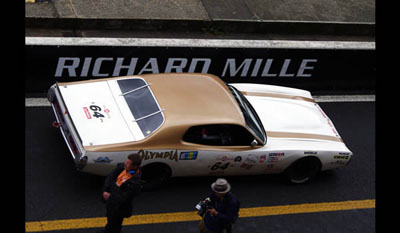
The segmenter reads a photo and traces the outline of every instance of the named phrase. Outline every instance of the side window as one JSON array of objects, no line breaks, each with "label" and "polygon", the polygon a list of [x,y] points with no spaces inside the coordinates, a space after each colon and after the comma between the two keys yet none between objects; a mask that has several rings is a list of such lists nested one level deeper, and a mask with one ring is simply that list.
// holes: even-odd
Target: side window
[{"label": "side window", "polygon": [[190,128],[185,134],[182,141],[199,144],[205,145],[220,146],[250,146],[254,138],[246,129],[238,125],[218,124],[216,125],[208,125],[194,126]]}]

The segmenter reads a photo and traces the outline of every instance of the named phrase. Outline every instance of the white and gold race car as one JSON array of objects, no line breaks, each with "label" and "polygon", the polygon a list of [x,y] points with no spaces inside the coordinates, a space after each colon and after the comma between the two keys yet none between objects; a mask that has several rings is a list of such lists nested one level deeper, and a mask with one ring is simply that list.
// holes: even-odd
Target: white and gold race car
[{"label": "white and gold race car", "polygon": [[187,176],[220,176],[283,173],[294,183],[301,183],[305,182],[322,170],[333,169],[344,166],[350,162],[352,153],[346,146],[329,118],[314,100],[309,92],[304,90],[270,85],[252,84],[227,84],[214,75],[186,73],[150,74],[54,84],[47,94],[57,120],[52,125],[59,127],[78,169],[84,172],[105,176],[119,163],[124,162],[128,154],[137,153],[142,157],[142,178],[149,183],[158,184],[170,177]]}]

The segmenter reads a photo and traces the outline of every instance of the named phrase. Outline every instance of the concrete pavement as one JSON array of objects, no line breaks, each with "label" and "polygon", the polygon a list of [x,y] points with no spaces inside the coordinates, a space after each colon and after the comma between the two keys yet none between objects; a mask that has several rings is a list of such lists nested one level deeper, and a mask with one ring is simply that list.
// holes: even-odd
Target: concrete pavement
[{"label": "concrete pavement", "polygon": [[200,31],[211,34],[239,32],[247,33],[252,32],[274,34],[307,34],[350,35],[373,36],[375,32],[375,0],[120,0],[116,1],[108,0],[53,0],[48,3],[26,3],[25,10],[26,28],[55,28],[81,30],[87,29],[166,31]]}]

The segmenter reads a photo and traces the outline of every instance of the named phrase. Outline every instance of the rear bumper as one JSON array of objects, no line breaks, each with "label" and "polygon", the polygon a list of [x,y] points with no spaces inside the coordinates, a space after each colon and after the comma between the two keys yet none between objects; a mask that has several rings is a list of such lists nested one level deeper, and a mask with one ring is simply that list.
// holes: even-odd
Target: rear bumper
[{"label": "rear bumper", "polygon": [[85,166],[87,162],[87,158],[85,155],[85,151],[83,147],[78,133],[74,126],[74,125],[68,113],[68,111],[60,94],[57,84],[50,87],[47,97],[50,103],[54,113],[56,120],[52,125],[59,128],[61,132],[71,154],[75,162],[77,169],[80,170]]}]

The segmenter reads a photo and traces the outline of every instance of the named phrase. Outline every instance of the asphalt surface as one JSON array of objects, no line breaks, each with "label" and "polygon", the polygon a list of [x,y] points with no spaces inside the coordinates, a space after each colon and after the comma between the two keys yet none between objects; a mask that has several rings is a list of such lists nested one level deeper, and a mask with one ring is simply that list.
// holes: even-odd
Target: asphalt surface
[{"label": "asphalt surface", "polygon": [[[344,102],[340,103],[319,103],[321,107],[331,119],[354,156],[350,164],[346,167],[322,173],[309,183],[302,185],[293,185],[284,183],[279,175],[229,177],[228,181],[232,184],[233,193],[240,199],[242,208],[293,204],[375,199],[375,102]],[[54,118],[50,107],[26,107],[25,115],[25,222],[96,217],[105,217],[105,207],[100,201],[101,188],[104,178],[75,171],[73,162],[59,130],[50,125]],[[234,226],[234,232],[342,232],[360,232],[364,233],[375,232],[375,209],[354,210],[247,218],[239,219]],[[134,214],[164,213],[186,211],[194,211],[194,207],[197,202],[208,195],[210,191],[210,184],[216,179],[213,177],[200,177],[196,178],[173,178],[168,186],[158,191],[142,193],[134,202]],[[183,222],[145,225],[124,226],[122,232],[197,232],[197,222]],[[89,228],[91,229],[67,230],[61,232],[95,232],[101,228]]]}]

